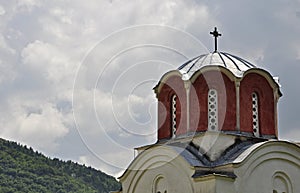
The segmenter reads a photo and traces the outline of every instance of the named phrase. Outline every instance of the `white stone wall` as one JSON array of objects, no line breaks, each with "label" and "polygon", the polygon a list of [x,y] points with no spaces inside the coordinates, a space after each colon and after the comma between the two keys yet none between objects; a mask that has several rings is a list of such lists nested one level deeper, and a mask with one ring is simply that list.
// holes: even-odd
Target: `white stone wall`
[{"label": "white stone wall", "polygon": [[[237,164],[234,173],[238,176],[234,184],[236,192],[241,193],[272,193],[274,189],[279,193],[300,193],[300,186],[299,182],[300,178],[300,148],[295,145],[283,142],[273,142],[265,143],[258,147],[253,150],[251,154],[250,154],[242,160],[242,162]],[[287,188],[281,187],[278,190],[278,179],[280,179],[283,178],[283,181],[279,180],[281,184],[282,183],[286,183]]]},{"label": "white stone wall", "polygon": [[273,193],[273,189],[280,193],[300,193],[300,149],[297,145],[285,142],[275,141],[269,141],[256,144],[244,151],[233,163],[212,169],[227,171],[233,171],[237,178],[233,179],[222,175],[214,174],[194,179],[192,176],[196,169],[189,165],[184,158],[179,155],[179,153],[165,146],[156,145],[142,152],[133,162],[128,169],[120,179],[123,189],[122,193],[215,193]]},{"label": "white stone wall", "polygon": [[[120,179],[123,189],[123,193],[156,193],[159,191],[162,193],[181,193],[193,193],[194,189],[192,179],[191,177],[194,173],[193,168],[176,152],[167,147],[162,146],[158,146],[147,150],[140,154],[134,161],[125,173]],[[157,185],[157,179],[159,180]]]}]

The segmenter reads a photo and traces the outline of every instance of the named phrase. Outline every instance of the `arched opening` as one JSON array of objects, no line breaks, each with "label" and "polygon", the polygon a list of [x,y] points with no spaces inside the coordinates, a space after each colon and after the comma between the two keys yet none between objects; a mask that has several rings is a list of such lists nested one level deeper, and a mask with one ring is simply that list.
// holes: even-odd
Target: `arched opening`
[{"label": "arched opening", "polygon": [[258,94],[255,92],[253,92],[252,95],[252,119],[253,133],[255,137],[259,137],[260,136],[259,119],[259,103]]},{"label": "arched opening", "polygon": [[177,111],[176,107],[177,103],[176,105],[177,101],[175,100],[177,100],[177,96],[174,94],[173,96],[172,94],[171,101],[171,117],[170,115],[171,119],[171,136],[172,138],[176,137],[177,124],[176,115],[176,109]]},{"label": "arched opening", "polygon": [[168,193],[167,188],[167,184],[165,178],[162,176],[157,177],[154,181],[154,184],[153,193]]},{"label": "arched opening", "polygon": [[218,130],[218,95],[216,90],[214,89],[210,89],[208,93],[208,130],[210,131],[214,131]]},{"label": "arched opening", "polygon": [[[274,91],[273,87],[269,83],[266,77],[259,74],[260,70],[256,70],[259,72],[249,72],[245,74],[240,84],[240,128],[241,132],[246,132],[252,134],[253,136],[269,138],[277,137],[276,124],[277,126],[276,119],[276,103],[274,95]],[[253,111],[253,100],[257,100],[256,104],[259,108],[256,108],[258,116],[257,126],[258,130],[254,133],[253,126],[253,120],[252,116],[255,111]],[[257,94],[253,98],[253,93]]]},{"label": "arched opening", "polygon": [[281,172],[277,172],[273,177],[273,193],[292,193],[292,189],[289,179],[287,175]]}]

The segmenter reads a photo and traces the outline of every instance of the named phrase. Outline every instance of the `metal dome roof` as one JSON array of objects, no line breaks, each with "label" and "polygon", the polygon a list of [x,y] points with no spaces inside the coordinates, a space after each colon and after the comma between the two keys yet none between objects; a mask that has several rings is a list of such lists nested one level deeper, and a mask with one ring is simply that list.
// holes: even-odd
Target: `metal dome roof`
[{"label": "metal dome roof", "polygon": [[210,53],[201,55],[194,58],[181,65],[178,69],[183,75],[183,79],[188,79],[198,70],[204,66],[209,66],[207,65],[214,66],[221,66],[226,68],[231,71],[234,75],[238,77],[242,77],[244,72],[251,68],[255,68],[256,66],[245,60],[237,56],[228,53],[215,51],[215,52]]}]

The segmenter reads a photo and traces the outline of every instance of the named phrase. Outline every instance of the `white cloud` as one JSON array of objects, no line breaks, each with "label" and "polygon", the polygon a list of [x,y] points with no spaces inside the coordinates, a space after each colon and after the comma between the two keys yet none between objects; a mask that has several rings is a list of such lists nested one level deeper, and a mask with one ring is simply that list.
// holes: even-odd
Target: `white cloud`
[{"label": "white cloud", "polygon": [[[114,41],[102,42],[94,56],[87,59],[89,49],[109,34],[125,27],[147,24],[161,24],[189,31],[209,46],[213,44],[208,32],[216,25],[221,27],[222,38],[219,46],[229,47],[235,54],[243,53],[242,57],[254,62],[270,62],[273,68],[279,67],[276,55],[283,54],[285,59],[295,57],[290,55],[290,45],[297,45],[299,28],[296,24],[298,20],[295,6],[274,3],[269,7],[249,1],[245,2],[204,2],[172,0],[163,1],[125,1],[91,0],[87,2],[76,0],[57,1],[19,0],[3,2],[0,7],[0,100],[0,116],[1,136],[14,140],[19,140],[41,150],[47,154],[61,151],[58,141],[74,130],[71,105],[72,101],[72,89],[74,78],[81,86],[75,88],[74,114],[84,141],[98,155],[103,155],[106,161],[121,165],[132,159],[132,146],[155,142],[156,110],[151,84],[155,84],[163,73],[185,61],[184,57],[175,57],[176,53],[169,50],[147,48],[131,50],[122,54],[104,70],[106,57],[110,58],[112,53],[118,52],[134,43],[162,43],[177,50],[185,50],[184,54],[191,57],[202,53],[206,49],[198,49],[198,43],[181,40],[180,33],[167,33],[160,29],[149,31],[144,29],[143,33],[128,33],[121,37],[115,37]],[[76,148],[65,151],[74,151],[74,158],[110,172],[109,167],[93,158],[89,153],[76,155]],[[283,81],[290,76],[285,67],[281,67],[283,73],[278,73]],[[139,64],[139,62],[149,60],[154,58],[161,62]],[[83,63],[79,71],[85,75],[76,77],[75,73],[80,63]],[[103,69],[99,85],[95,85],[96,78]],[[287,86],[298,88],[294,78]],[[285,135],[288,138],[299,134],[290,129],[294,133]],[[286,125],[295,122],[286,118]],[[300,58],[300,52],[298,48],[296,57]],[[96,114],[102,123],[98,124]],[[73,148],[79,143],[74,142]],[[278,14],[275,10],[281,10]]]},{"label": "white cloud", "polygon": [[55,143],[57,139],[62,137],[67,134],[69,129],[65,125],[65,118],[63,114],[56,109],[54,105],[50,103],[38,104],[34,101],[33,104],[19,104],[19,100],[12,100],[10,105],[11,109],[10,115],[6,116],[2,114],[5,118],[5,120],[1,120],[1,132],[4,137],[11,139],[17,140],[22,143],[29,145],[41,151],[45,151],[54,152],[60,144]]},{"label": "white cloud", "polygon": [[[78,130],[89,147],[92,147],[93,151],[97,152],[97,144],[91,144],[98,139],[107,138],[108,142],[115,143],[115,145],[131,149],[133,144],[139,140],[144,140],[149,137],[152,141],[155,136],[155,129],[156,119],[152,117],[155,112],[148,111],[150,107],[148,106],[154,98],[148,97],[144,98],[140,97],[134,97],[139,100],[133,100],[131,95],[130,99],[125,96],[112,95],[111,93],[107,93],[97,90],[86,90],[75,90],[73,108]],[[146,121],[144,120],[138,120],[142,116],[147,117]],[[104,139],[101,143],[104,144]],[[134,115],[134,111],[137,115]],[[134,117],[139,115],[140,117]]]},{"label": "white cloud", "polygon": [[296,59],[299,60],[300,60],[300,47],[297,48],[296,46]]},{"label": "white cloud", "polygon": [[1,33],[0,35],[0,49],[5,52],[10,54],[14,54],[17,52],[7,44],[7,41]]},{"label": "white cloud", "polygon": [[17,2],[17,6],[20,11],[32,11],[33,8],[38,7],[41,5],[41,1],[39,0],[18,0]]},{"label": "white cloud", "polygon": [[[106,154],[101,155],[101,157],[90,154],[80,156],[78,160],[75,160],[79,163],[84,164],[87,166],[92,166],[97,168],[101,168],[102,171],[110,174],[116,177],[120,177],[125,170],[127,168],[131,161],[134,156],[134,152],[133,150],[129,150],[127,151],[112,151]],[[112,162],[108,163],[107,164],[106,160],[113,160]]]},{"label": "white cloud", "polygon": [[300,140],[300,128],[291,128],[293,129],[288,129],[290,130],[285,132],[281,131],[280,130],[279,135],[280,139],[294,142],[298,142],[299,144]]},{"label": "white cloud", "polygon": [[72,10],[67,10],[66,12],[66,10],[62,8],[57,7],[51,10],[50,11],[51,15],[53,15],[56,19],[60,20],[61,23],[68,24],[72,24],[72,15],[74,14],[74,10],[70,9]]},{"label": "white cloud", "polygon": [[41,113],[29,113],[26,117],[22,117],[17,120],[19,123],[19,134],[24,140],[29,142],[35,145],[39,144],[38,147],[44,149],[48,148],[52,146],[55,148],[55,139],[58,137],[63,137],[68,132],[68,128],[64,127],[62,114],[57,111],[51,104],[45,104],[39,108],[41,108]]},{"label": "white cloud", "polygon": [[0,16],[5,14],[6,12],[4,8],[0,5]]},{"label": "white cloud", "polygon": [[[0,48],[4,54],[0,59],[1,78],[8,83],[9,94],[4,95],[0,103],[0,109],[7,109],[0,114],[1,136],[30,145],[39,150],[52,155],[61,150],[58,141],[68,134],[74,126],[70,107],[72,96],[71,90],[77,67],[88,50],[96,43],[112,32],[131,25],[148,24],[161,24],[170,25],[184,29],[198,21],[211,20],[207,7],[193,3],[185,4],[181,1],[168,1],[164,3],[157,1],[139,1],[135,2],[115,1],[101,1],[93,0],[88,2],[76,1],[58,1],[20,0],[15,3],[11,2],[3,5],[3,13],[5,17],[1,25]],[[83,139],[95,154],[104,156],[103,160],[124,168],[132,158],[132,147],[149,142],[155,142],[155,116],[148,111],[153,111],[153,95],[141,95],[143,88],[137,93],[131,93],[124,92],[124,88],[132,89],[135,85],[127,81],[132,71],[123,79],[115,94],[110,93],[109,85],[105,88],[96,88],[94,107],[93,88],[83,82],[81,90],[76,90],[75,96],[79,97],[74,107],[74,113],[80,118],[76,120]],[[117,71],[107,74],[108,81],[118,77],[123,69],[117,69],[125,64],[115,62]],[[110,171],[109,167],[102,163],[92,158],[91,165]],[[94,65],[101,68],[104,64],[100,63],[99,58],[95,57]],[[93,84],[94,77],[87,73],[86,81]],[[117,44],[107,45],[106,50],[112,49]],[[96,111],[103,124],[97,122]],[[86,153],[87,159],[82,161],[88,162],[90,155]],[[150,90],[143,93],[152,93],[151,87],[146,87]],[[121,41],[125,42],[127,37],[123,37]],[[134,53],[143,55],[143,51]],[[141,73],[136,81],[141,80]],[[161,73],[166,69],[161,67]],[[96,69],[94,74],[100,73]],[[118,62],[124,62],[123,58]],[[141,38],[140,34],[136,39]]]},{"label": "white cloud", "polygon": [[1,84],[1,83],[6,82],[10,82],[14,80],[16,76],[16,72],[14,70],[12,65],[8,64],[0,59],[0,86]]},{"label": "white cloud", "polygon": [[70,60],[68,55],[64,54],[59,47],[37,40],[32,43],[28,44],[23,50],[21,54],[23,59],[23,63],[28,66],[37,71],[37,73],[42,73],[46,79],[53,82],[57,84],[67,79],[73,78],[70,76],[75,74],[76,64],[75,62]]}]

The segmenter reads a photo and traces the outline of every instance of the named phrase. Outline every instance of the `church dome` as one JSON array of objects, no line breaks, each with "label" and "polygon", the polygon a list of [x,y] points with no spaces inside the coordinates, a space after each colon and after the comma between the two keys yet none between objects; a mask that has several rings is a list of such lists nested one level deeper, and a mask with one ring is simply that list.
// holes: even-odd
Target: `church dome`
[{"label": "church dome", "polygon": [[215,38],[215,49],[213,52],[200,55],[184,63],[176,70],[170,71],[163,75],[159,82],[154,89],[157,98],[159,102],[158,115],[158,140],[170,140],[208,131],[213,132],[220,131],[224,133],[228,133],[265,139],[277,138],[277,104],[278,100],[281,96],[280,85],[277,78],[272,76],[268,71],[257,67],[253,64],[240,57],[224,52],[218,51],[216,39],[220,36],[215,27],[215,31],[211,32]]},{"label": "church dome", "polygon": [[201,55],[194,58],[181,65],[178,69],[183,75],[183,79],[188,79],[198,70],[205,66],[221,66],[231,71],[234,75],[238,77],[242,77],[245,71],[249,70],[251,68],[255,68],[257,67],[253,64],[237,56],[228,53],[215,51],[215,52],[210,53]]}]

